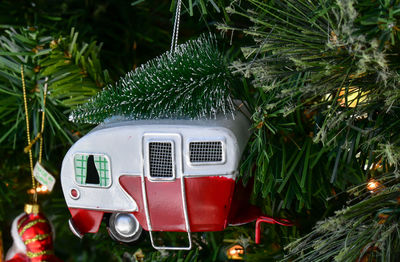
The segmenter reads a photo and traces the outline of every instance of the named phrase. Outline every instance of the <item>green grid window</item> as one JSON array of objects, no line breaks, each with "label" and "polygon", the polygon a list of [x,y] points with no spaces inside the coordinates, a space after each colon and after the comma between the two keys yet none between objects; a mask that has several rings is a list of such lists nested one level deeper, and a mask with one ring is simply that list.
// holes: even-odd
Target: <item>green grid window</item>
[{"label": "green grid window", "polygon": [[[75,154],[74,157],[75,181],[79,184],[83,185],[92,186],[107,187],[111,185],[111,173],[109,159],[105,155],[97,154]],[[97,176],[95,179],[96,183],[89,182],[88,176]],[[93,164],[94,162],[94,168],[87,165]],[[88,170],[92,170],[89,175]],[[93,181],[93,178],[90,180]]]}]

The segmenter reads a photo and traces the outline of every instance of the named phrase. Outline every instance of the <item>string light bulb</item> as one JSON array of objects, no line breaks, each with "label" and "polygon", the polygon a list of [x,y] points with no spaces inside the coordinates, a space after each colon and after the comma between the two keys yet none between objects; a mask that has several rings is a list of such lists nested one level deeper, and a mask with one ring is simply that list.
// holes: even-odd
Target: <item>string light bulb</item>
[{"label": "string light bulb", "polygon": [[367,184],[367,188],[370,192],[371,193],[375,193],[380,189],[382,188],[381,182],[380,184],[377,180],[373,179],[370,179]]},{"label": "string light bulb", "polygon": [[237,244],[232,246],[227,249],[227,255],[228,259],[235,260],[243,260],[244,250],[244,248],[240,245]]},{"label": "string light bulb", "polygon": [[36,187],[36,191],[39,192],[43,192],[44,193],[48,191],[48,190],[47,186],[43,185]]},{"label": "string light bulb", "polygon": [[28,190],[28,194],[34,194],[35,192],[36,189],[36,193],[45,194],[49,192],[47,186],[43,185],[39,185],[34,189],[32,188]]}]

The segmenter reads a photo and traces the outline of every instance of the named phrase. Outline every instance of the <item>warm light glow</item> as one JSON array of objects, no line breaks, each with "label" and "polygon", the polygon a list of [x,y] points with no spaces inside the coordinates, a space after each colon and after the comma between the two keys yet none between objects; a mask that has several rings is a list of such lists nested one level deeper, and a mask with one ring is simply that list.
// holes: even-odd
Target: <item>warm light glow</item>
[{"label": "warm light glow", "polygon": [[[47,186],[43,185],[40,185],[36,187],[36,192],[39,193],[47,193],[49,192]],[[34,194],[34,188],[33,190],[32,188],[28,190],[28,194]]]},{"label": "warm light glow", "polygon": [[47,193],[48,191],[48,190],[47,186],[43,185],[39,186],[36,188],[36,190],[39,194],[40,193]]},{"label": "warm light glow", "polygon": [[367,184],[367,189],[372,193],[376,192],[377,190],[377,189],[381,188],[381,184],[377,181],[375,179],[371,179]]},{"label": "warm light glow", "polygon": [[376,189],[378,185],[377,184],[375,181],[370,181],[367,186],[368,190],[372,190]]},{"label": "warm light glow", "polygon": [[235,246],[231,246],[227,251],[227,253],[228,259],[235,260],[241,260],[243,259],[244,249],[242,246],[238,245],[233,245]]},{"label": "warm light glow", "polygon": [[361,92],[360,88],[355,86],[353,86],[346,88],[344,87],[339,90],[339,97],[338,101],[342,107],[347,107],[352,108],[356,107],[359,103],[364,102],[366,101],[368,92]]},{"label": "warm light glow", "polygon": [[229,252],[231,256],[233,256],[237,254],[238,252],[238,250],[232,249],[230,249]]}]

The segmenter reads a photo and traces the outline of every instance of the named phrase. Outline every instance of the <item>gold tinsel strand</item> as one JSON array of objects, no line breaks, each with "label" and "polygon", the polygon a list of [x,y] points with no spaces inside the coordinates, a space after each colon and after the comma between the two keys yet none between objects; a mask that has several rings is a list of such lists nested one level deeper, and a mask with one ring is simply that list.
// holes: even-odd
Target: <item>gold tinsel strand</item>
[{"label": "gold tinsel strand", "polygon": [[38,234],[40,235],[36,235],[34,238],[26,240],[25,242],[24,240],[24,244],[27,245],[30,243],[37,241],[39,241],[45,239],[51,235],[49,234]]},{"label": "gold tinsel strand", "polygon": [[[25,112],[27,140],[29,146],[31,144],[30,137],[30,130],[28,110],[27,104],[26,87],[25,82],[23,65],[21,65],[21,76],[23,91],[24,106]],[[32,187],[34,190],[34,203],[38,202],[37,201],[37,194],[35,188],[36,188],[36,184],[33,171],[33,162],[32,151],[33,150],[29,149],[29,160],[31,173],[32,181]]]},{"label": "gold tinsel strand", "polygon": [[27,255],[30,258],[38,257],[39,256],[52,254],[55,253],[51,250],[43,250],[45,251],[35,252],[29,252],[28,250]]},{"label": "gold tinsel strand", "polygon": [[38,223],[44,223],[48,222],[44,219],[40,219],[30,222],[26,225],[25,225],[21,231],[20,233],[19,231],[19,235],[22,236],[26,230],[27,230]]}]

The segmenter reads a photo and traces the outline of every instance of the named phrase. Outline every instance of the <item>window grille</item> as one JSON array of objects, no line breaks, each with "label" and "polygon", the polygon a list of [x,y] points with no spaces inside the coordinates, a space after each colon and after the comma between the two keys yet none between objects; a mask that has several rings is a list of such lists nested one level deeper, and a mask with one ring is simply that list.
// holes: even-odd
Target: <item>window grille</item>
[{"label": "window grille", "polygon": [[78,153],[74,155],[75,180],[78,184],[87,186],[102,187],[109,187],[111,184],[111,172],[109,159],[105,155],[101,154],[92,154]]},{"label": "window grille", "polygon": [[172,149],[172,142],[149,142],[149,157],[150,177],[157,178],[168,178],[173,177],[173,172]]},{"label": "window grille", "polygon": [[197,163],[218,162],[222,162],[223,159],[222,154],[222,142],[218,141],[211,141],[209,142],[190,142],[189,145],[190,157],[190,161],[193,163]]}]

